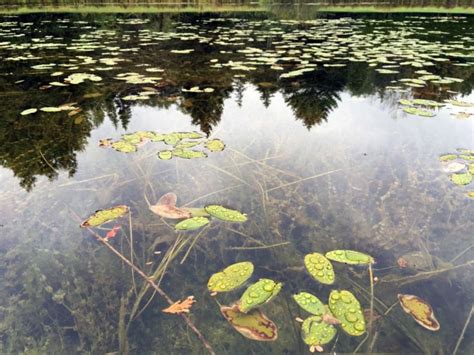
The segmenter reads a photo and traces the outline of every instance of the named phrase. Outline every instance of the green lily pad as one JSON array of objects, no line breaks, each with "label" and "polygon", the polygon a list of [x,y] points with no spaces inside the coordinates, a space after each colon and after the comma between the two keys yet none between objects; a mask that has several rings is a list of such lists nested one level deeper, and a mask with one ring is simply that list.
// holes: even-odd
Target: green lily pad
[{"label": "green lily pad", "polygon": [[254,270],[254,265],[250,262],[239,262],[226,267],[223,271],[213,274],[210,278],[208,282],[207,286],[210,292],[228,292],[233,290],[243,285],[251,276]]},{"label": "green lily pad", "polygon": [[303,340],[307,345],[311,346],[318,346],[326,344],[332,341],[336,334],[337,330],[333,325],[321,322],[321,317],[317,316],[310,316],[303,321],[301,334]]},{"label": "green lily pad", "polygon": [[294,299],[301,308],[310,313],[321,317],[325,313],[324,305],[317,297],[309,293],[305,292],[301,292],[293,296]]},{"label": "green lily pad", "polygon": [[462,154],[458,157],[461,159],[469,161],[473,161],[474,159],[474,154]]},{"label": "green lily pad", "polygon": [[340,321],[343,330],[350,335],[355,336],[360,336],[366,331],[365,319],[359,302],[351,292],[344,290],[340,291],[334,290],[330,293],[329,300],[329,308],[334,316]]},{"label": "green lily pad", "polygon": [[180,149],[176,149],[172,151],[173,156],[185,159],[187,159],[206,158],[207,154],[201,151],[192,150]]},{"label": "green lily pad", "polygon": [[260,279],[259,281],[248,287],[241,297],[239,303],[239,307],[240,311],[246,313],[253,309],[258,307],[272,300],[280,291],[282,287],[283,283],[278,283],[270,279]]},{"label": "green lily pad", "polygon": [[210,215],[206,212],[204,208],[197,208],[185,207],[181,207],[180,209],[191,214],[192,217],[209,217]]},{"label": "green lily pad", "polygon": [[231,222],[245,222],[247,219],[246,215],[241,213],[241,212],[235,210],[229,209],[219,205],[207,205],[209,206],[205,206],[205,208],[206,212],[210,214],[212,216],[221,220]]},{"label": "green lily pad", "polygon": [[175,229],[183,231],[192,230],[198,229],[208,224],[210,220],[204,217],[191,217],[193,218],[186,219],[182,221],[175,225]]},{"label": "green lily pad", "polygon": [[467,194],[468,197],[470,198],[474,198],[474,191],[468,191]]},{"label": "green lily pad", "polygon": [[454,160],[458,157],[457,156],[456,154],[444,154],[446,155],[441,155],[439,158],[439,160],[443,162],[447,161]]},{"label": "green lily pad", "polygon": [[472,175],[468,172],[464,173],[458,173],[452,174],[450,178],[453,183],[457,185],[467,185],[471,183],[473,178],[472,179]]},{"label": "green lily pad", "polygon": [[413,101],[412,100],[404,99],[400,99],[399,102],[400,104],[405,106],[409,106],[413,105]]},{"label": "green lily pad", "polygon": [[116,219],[124,215],[129,212],[129,207],[124,205],[120,205],[111,208],[97,211],[91,216],[80,224],[81,227],[96,227]]},{"label": "green lily pad", "polygon": [[111,144],[111,146],[114,150],[125,153],[135,152],[138,150],[137,149],[136,145],[126,141],[116,141]]},{"label": "green lily pad", "polygon": [[204,137],[201,133],[197,132],[176,132],[178,133],[174,133],[181,139],[200,139]]},{"label": "green lily pad", "polygon": [[425,117],[433,117],[434,115],[434,113],[430,111],[425,110],[414,107],[405,107],[403,110],[404,112],[409,114],[414,115]]},{"label": "green lily pad", "polygon": [[206,147],[209,151],[214,152],[219,152],[224,150],[225,148],[225,144],[219,139],[211,139],[213,140],[208,140],[205,144]]},{"label": "green lily pad", "polygon": [[175,150],[183,150],[191,148],[201,144],[201,142],[199,141],[197,141],[183,142],[182,141],[175,146]]},{"label": "green lily pad", "polygon": [[27,115],[33,114],[37,112],[39,110],[35,108],[29,108],[31,109],[27,109],[21,112],[20,115],[24,116]]},{"label": "green lily pad", "polygon": [[321,254],[317,253],[313,253],[305,255],[304,261],[306,268],[311,275],[318,281],[324,284],[333,284],[335,279],[335,274],[332,265],[328,259]]},{"label": "green lily pad", "polygon": [[164,134],[164,138],[163,140],[165,144],[174,146],[178,144],[182,139],[179,134],[175,133]]},{"label": "green lily pad", "polygon": [[445,100],[445,102],[450,104],[454,106],[463,107],[474,107],[474,103],[458,100]]},{"label": "green lily pad", "polygon": [[441,107],[445,105],[442,103],[431,100],[423,99],[414,99],[412,102],[416,105],[428,106],[433,107]]},{"label": "green lily pad", "polygon": [[164,160],[170,160],[173,156],[173,152],[169,150],[164,150],[159,152],[158,151],[158,155],[159,159]]},{"label": "green lily pad", "polygon": [[349,250],[336,250],[327,252],[325,256],[329,259],[334,261],[353,265],[370,264],[374,264],[374,258],[369,255],[357,251]]}]

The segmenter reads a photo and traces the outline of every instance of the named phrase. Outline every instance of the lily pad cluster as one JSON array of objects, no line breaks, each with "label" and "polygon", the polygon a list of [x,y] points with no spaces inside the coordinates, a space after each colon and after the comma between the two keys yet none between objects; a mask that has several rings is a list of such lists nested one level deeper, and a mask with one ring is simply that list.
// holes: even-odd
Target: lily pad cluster
[{"label": "lily pad cluster", "polygon": [[118,152],[129,153],[136,152],[140,147],[149,142],[161,142],[170,147],[169,149],[160,150],[157,154],[158,158],[162,160],[169,160],[173,158],[192,159],[207,157],[207,153],[200,150],[191,149],[199,146],[203,147],[209,152],[222,152],[225,148],[225,144],[219,139],[206,139],[205,136],[197,132],[181,132],[161,133],[150,131],[136,131],[138,132],[123,134],[120,140],[113,140],[109,138],[100,140],[99,145],[103,147],[110,147]]},{"label": "lily pad cluster", "polygon": [[[437,114],[433,109],[438,109],[446,106],[451,109],[455,107],[464,107],[462,108],[474,107],[474,103],[467,102],[458,100],[446,100],[443,102],[438,102],[433,100],[423,99],[399,99],[399,104],[403,106],[403,111],[410,115],[414,115],[424,117],[433,117]],[[470,118],[473,114],[469,112],[460,112],[452,113],[453,116],[459,119],[466,119]]]},{"label": "lily pad cluster", "polygon": [[[250,339],[260,341],[271,341],[277,339],[277,328],[275,324],[265,316],[259,308],[276,297],[282,288],[283,284],[270,279],[262,278],[248,287],[243,293],[240,298],[230,306],[220,306],[221,312],[228,322],[240,333],[244,336]],[[254,270],[254,265],[250,262],[246,261],[230,265],[223,270],[212,275],[208,282],[207,287],[210,292],[214,296],[220,293],[233,291],[243,286],[252,275]]]},{"label": "lily pad cluster", "polygon": [[210,218],[212,217],[222,221],[235,223],[247,221],[247,216],[244,214],[236,210],[230,209],[220,205],[208,205],[202,208],[176,207],[177,197],[174,193],[167,193],[160,198],[157,204],[149,206],[150,210],[161,217],[169,219],[181,219],[181,221],[175,225],[175,229],[181,231],[186,231],[198,229],[210,223]]},{"label": "lily pad cluster", "polygon": [[[448,153],[442,155],[438,158],[442,165],[442,170],[450,174],[449,178],[452,183],[459,186],[466,186],[471,184],[473,180],[474,174],[474,150],[460,148],[454,153]],[[467,194],[468,197],[473,197],[474,195],[473,191],[468,191]]]},{"label": "lily pad cluster", "polygon": [[[294,300],[302,309],[312,315],[302,321],[301,333],[303,341],[313,349],[317,349],[322,350],[322,346],[332,341],[338,331],[335,325],[340,325],[344,332],[352,336],[360,336],[365,332],[366,328],[365,321],[361,306],[359,302],[351,292],[346,290],[334,290],[330,293],[328,304],[324,305],[315,295],[307,292],[301,292],[293,296]],[[335,273],[331,261],[352,265],[370,265],[374,263],[374,259],[370,255],[360,252],[352,250],[335,250],[327,252],[325,255],[318,253],[307,254],[304,259],[304,263],[307,270],[314,279],[323,284],[330,285],[334,283],[335,279]]]}]

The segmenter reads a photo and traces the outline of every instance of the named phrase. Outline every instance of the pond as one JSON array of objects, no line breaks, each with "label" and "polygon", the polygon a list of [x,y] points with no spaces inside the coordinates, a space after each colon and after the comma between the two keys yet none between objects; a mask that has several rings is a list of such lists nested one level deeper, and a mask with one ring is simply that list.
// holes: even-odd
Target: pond
[{"label": "pond", "polygon": [[[474,347],[472,316],[473,295],[474,137],[474,18],[469,16],[373,15],[328,15],[299,20],[273,13],[158,14],[32,14],[0,16],[0,232],[0,332],[2,353],[207,353],[204,342],[218,354],[297,354],[323,348],[326,352],[467,353]],[[325,308],[325,322],[310,324],[304,335],[323,325],[335,334],[328,342],[303,340],[299,320],[312,315],[296,303],[293,295],[307,291],[331,307],[340,294],[336,290],[350,291],[363,330],[353,335]],[[220,313],[240,299],[246,289],[262,278],[276,281],[262,286],[275,297],[258,308],[269,320],[241,320],[235,308],[224,313],[261,341],[242,336]],[[251,262],[254,274],[237,282],[233,275],[221,276],[224,287],[241,287],[213,296],[207,286],[210,276],[237,262]],[[323,255],[334,250],[354,250],[373,257],[354,265],[327,260]],[[425,314],[423,327],[398,304],[412,294],[422,300],[416,310],[433,311],[433,316]],[[168,307],[170,303],[193,296],[195,301],[186,317],[161,311]],[[313,267],[312,277],[305,266],[315,258],[314,253],[335,272],[323,281]]]}]

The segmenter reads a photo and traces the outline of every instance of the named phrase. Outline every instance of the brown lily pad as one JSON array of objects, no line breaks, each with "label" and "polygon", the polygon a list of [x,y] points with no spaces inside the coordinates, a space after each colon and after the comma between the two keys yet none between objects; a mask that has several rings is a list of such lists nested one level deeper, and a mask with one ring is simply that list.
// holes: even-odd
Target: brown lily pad
[{"label": "brown lily pad", "polygon": [[432,331],[436,331],[440,329],[440,325],[435,317],[431,306],[425,301],[417,296],[414,295],[398,294],[398,298],[401,305],[404,311],[412,316],[416,322],[425,328]]}]

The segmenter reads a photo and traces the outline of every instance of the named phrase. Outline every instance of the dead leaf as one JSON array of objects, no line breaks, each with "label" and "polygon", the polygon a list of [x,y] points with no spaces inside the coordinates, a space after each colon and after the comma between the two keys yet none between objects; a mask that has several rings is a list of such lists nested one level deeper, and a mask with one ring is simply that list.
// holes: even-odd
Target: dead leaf
[{"label": "dead leaf", "polygon": [[190,309],[195,302],[194,296],[188,296],[185,300],[181,301],[178,301],[174,303],[168,307],[162,310],[163,312],[173,314],[177,314],[188,313]]},{"label": "dead leaf", "polygon": [[397,263],[400,268],[406,268],[408,265],[408,261],[401,257],[399,259],[398,257]]}]

